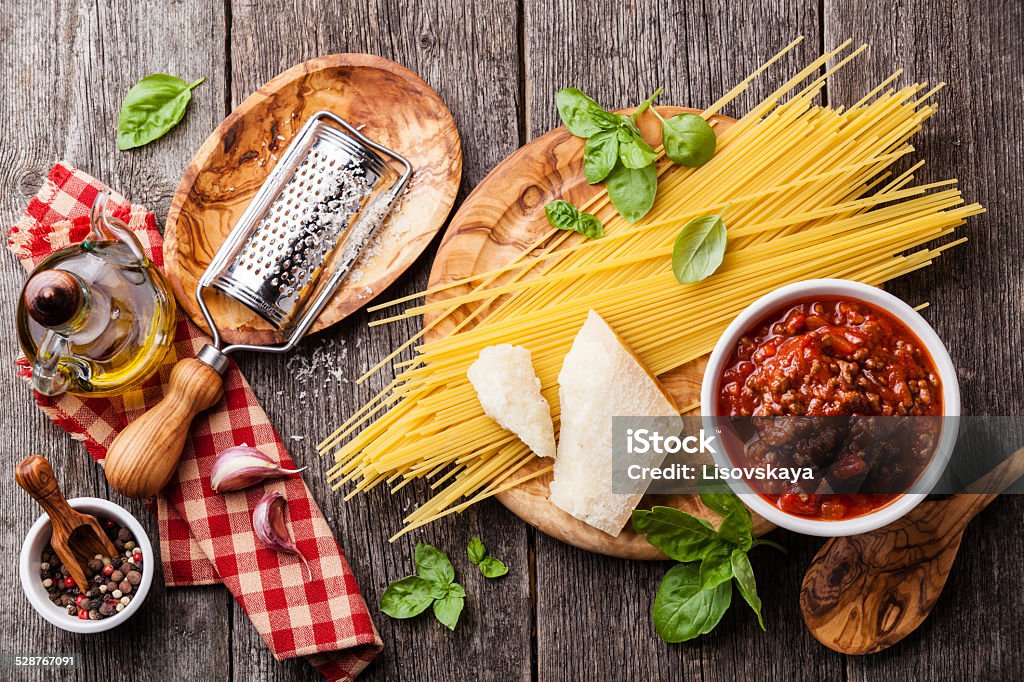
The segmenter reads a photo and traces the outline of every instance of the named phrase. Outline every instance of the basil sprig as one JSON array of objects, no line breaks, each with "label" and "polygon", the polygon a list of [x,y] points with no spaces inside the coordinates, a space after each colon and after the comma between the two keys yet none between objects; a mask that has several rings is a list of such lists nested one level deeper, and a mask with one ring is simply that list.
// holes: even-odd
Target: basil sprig
[{"label": "basil sprig", "polygon": [[503,576],[508,573],[508,569],[503,562],[487,554],[486,548],[479,537],[473,537],[468,545],[467,552],[471,562],[477,565],[484,577],[491,579]]},{"label": "basil sprig", "polygon": [[411,618],[420,614],[432,605],[435,617],[450,630],[454,630],[464,606],[465,591],[463,587],[455,582],[455,571],[451,562],[443,552],[429,545],[417,543],[415,550],[415,560],[417,575],[408,576],[392,583],[386,588],[380,599],[380,608],[386,615],[399,619]]},{"label": "basil sprig", "polygon": [[662,122],[662,142],[667,157],[677,164],[689,167],[699,167],[710,161],[715,152],[717,139],[713,129],[703,117],[692,113],[679,114],[666,119],[661,116],[653,106],[650,111]]},{"label": "basil sprig", "polygon": [[689,221],[681,230],[677,236],[673,250],[672,261],[673,273],[680,284],[688,284],[703,280],[715,272],[723,261],[727,242],[727,232],[721,213],[711,216],[700,216]]},{"label": "basil sprig", "polygon": [[550,224],[558,229],[575,231],[589,238],[595,239],[602,237],[604,233],[602,224],[596,216],[581,211],[575,206],[567,201],[559,199],[548,203],[545,207],[545,213]]},{"label": "basil sprig", "polygon": [[202,78],[190,84],[176,77],[164,74],[154,74],[145,77],[129,90],[121,105],[117,129],[117,145],[119,150],[125,150],[145,145],[161,137],[180,122],[191,99],[191,91],[206,79]]},{"label": "basil sprig", "polygon": [[754,539],[751,515],[736,495],[723,493],[705,493],[700,496],[703,503],[723,517],[717,532],[708,521],[670,507],[657,506],[650,510],[634,510],[632,517],[632,526],[673,560],[680,562],[666,573],[658,589],[652,611],[655,629],[664,641],[673,643],[687,641],[712,631],[731,604],[733,582],[744,600],[756,614],[760,628],[765,629],[754,574],[746,552],[754,547],[765,544],[786,551],[771,541]]},{"label": "basil sprig", "polygon": [[631,223],[639,220],[652,209],[657,193],[656,153],[640,134],[636,121],[648,109],[662,122],[662,140],[666,156],[674,163],[690,167],[700,166],[710,160],[716,149],[716,137],[710,125],[700,115],[682,114],[665,119],[655,110],[654,103],[663,90],[659,87],[630,116],[618,115],[606,110],[577,88],[565,88],[555,95],[560,118],[572,134],[587,139],[584,149],[584,174],[588,183],[595,184],[604,181],[611,203],[622,216]]}]

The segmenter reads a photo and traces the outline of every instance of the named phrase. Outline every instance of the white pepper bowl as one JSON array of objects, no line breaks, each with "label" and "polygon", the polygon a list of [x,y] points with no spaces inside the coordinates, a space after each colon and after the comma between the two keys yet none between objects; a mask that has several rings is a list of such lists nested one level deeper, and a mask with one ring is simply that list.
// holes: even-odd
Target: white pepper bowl
[{"label": "white pepper bowl", "polygon": [[32,607],[46,620],[63,630],[76,633],[98,633],[114,628],[128,620],[141,606],[147,595],[152,583],[156,560],[151,543],[144,529],[134,516],[121,506],[103,499],[90,497],[79,497],[68,501],[71,507],[101,519],[110,518],[133,533],[135,540],[143,555],[142,581],[134,590],[131,602],[119,613],[101,620],[82,620],[67,613],[65,609],[51,602],[40,578],[41,553],[51,538],[52,528],[49,516],[44,513],[32,526],[25,537],[20,556],[19,568],[22,587]]},{"label": "white pepper bowl", "polygon": [[[717,433],[718,403],[720,377],[740,338],[765,316],[788,304],[816,296],[847,298],[866,303],[888,313],[907,326],[924,346],[932,360],[942,383],[943,413],[943,426],[935,453],[914,488],[927,491],[937,482],[947,465],[957,440],[961,405],[958,379],[954,365],[943,342],[924,318],[906,303],[882,289],[854,281],[838,279],[814,279],[794,283],[777,289],[755,301],[736,317],[719,339],[710,357],[703,379],[701,395],[703,429],[708,433]],[[788,514],[755,493],[744,480],[728,479],[728,484],[749,508],[777,526],[803,534],[827,537],[847,536],[867,532],[892,523],[916,507],[927,496],[922,493],[907,493],[899,496],[887,505],[865,515],[842,520],[815,519]],[[719,467],[733,466],[728,454],[716,447],[713,457]]]}]

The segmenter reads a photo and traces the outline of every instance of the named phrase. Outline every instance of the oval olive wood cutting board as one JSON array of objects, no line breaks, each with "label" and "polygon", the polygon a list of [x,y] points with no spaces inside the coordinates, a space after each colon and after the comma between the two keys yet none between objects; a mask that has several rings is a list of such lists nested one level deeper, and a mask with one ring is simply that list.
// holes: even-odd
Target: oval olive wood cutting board
[{"label": "oval olive wood cutting board", "polygon": [[[506,265],[550,230],[543,208],[550,201],[562,197],[579,206],[600,192],[600,186],[587,185],[582,172],[583,141],[560,127],[525,145],[500,164],[477,186],[453,217],[434,261],[428,286],[432,287],[453,282]],[[665,559],[664,555],[628,525],[617,538],[589,526],[557,508],[549,500],[550,472],[497,495],[498,500],[516,515],[548,535],[584,550],[630,559]],[[682,408],[698,402],[706,357],[659,377]],[[693,495],[646,496],[640,506],[668,505],[706,518],[717,525],[719,518]],[[456,311],[426,333],[426,341],[447,335],[468,312]],[[638,121],[645,138],[654,146],[660,145],[660,126],[649,113]],[[433,294],[426,299],[434,302],[468,292],[472,287],[464,285]],[[535,457],[513,476],[527,475],[547,465]],[[666,116],[696,110],[659,105],[659,112]],[[755,515],[755,530],[759,535],[773,528],[770,523]],[[735,120],[716,115],[716,130],[721,133]],[[436,314],[425,317],[425,325],[436,319]]]},{"label": "oval olive wood cutting board", "polygon": [[[194,296],[200,276],[294,136],[310,116],[321,110],[330,110],[361,130],[364,135],[406,157],[415,169],[410,183],[349,277],[314,324],[311,332],[321,331],[367,304],[412,264],[442,226],[453,205],[461,181],[462,161],[460,138],[452,115],[435,91],[413,72],[384,58],[362,54],[335,54],[306,61],[275,77],[243,101],[205,141],[186,170],[169,209],[164,246],[166,272],[177,300],[191,319],[203,328],[207,328]],[[211,290],[207,300],[224,338],[231,343],[269,344],[281,340],[266,322],[248,309]]]}]

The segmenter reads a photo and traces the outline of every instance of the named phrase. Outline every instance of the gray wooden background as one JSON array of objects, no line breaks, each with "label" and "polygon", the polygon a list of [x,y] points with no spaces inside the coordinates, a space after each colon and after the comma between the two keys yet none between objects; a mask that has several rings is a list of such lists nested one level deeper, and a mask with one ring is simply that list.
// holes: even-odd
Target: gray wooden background
[{"label": "gray wooden background", "polygon": [[[798,34],[808,38],[784,63],[793,68],[847,37],[872,42],[872,50],[829,84],[827,96],[833,103],[847,103],[899,66],[908,79],[948,80],[940,111],[916,142],[929,164],[920,175],[927,180],[958,176],[967,198],[984,202],[990,212],[969,224],[970,243],[892,288],[912,302],[932,301],[926,315],[946,341],[961,373],[966,413],[1020,414],[1024,403],[1022,329],[1024,220],[1023,11],[1017,0],[691,1],[578,3],[566,0],[272,1],[5,0],[1,7],[0,223],[11,225],[56,159],[66,158],[155,211],[161,224],[178,180],[193,152],[230,109],[271,76],[306,58],[336,52],[371,52],[396,60],[422,75],[446,100],[460,128],[466,161],[461,198],[503,157],[558,123],[552,94],[561,86],[576,85],[611,107],[635,103],[661,84],[664,102],[704,107]],[[463,560],[456,563],[470,598],[455,634],[428,618],[395,622],[373,611],[387,648],[364,677],[368,680],[935,679],[1017,679],[1024,668],[1022,499],[1000,498],[970,527],[945,592],[928,622],[900,645],[870,658],[847,658],[821,647],[805,630],[797,607],[798,586],[820,540],[776,532],[790,556],[759,550],[753,557],[769,630],[762,634],[749,610],[733,607],[713,634],[686,645],[660,643],[648,616],[653,594],[668,564],[627,562],[579,552],[537,533],[491,502],[389,545],[386,540],[417,491],[391,498],[382,491],[345,503],[327,489],[313,444],[377,390],[379,383],[335,392],[316,403],[294,399],[305,386],[289,373],[282,358],[251,354],[238,359],[282,435],[306,435],[291,451],[313,470],[307,476],[372,606],[388,582],[410,572],[412,545],[422,539],[462,558],[468,538],[478,533],[511,570],[507,577],[487,583]],[[153,589],[145,608],[130,624],[101,636],[83,637],[60,633],[32,612],[18,585],[17,550],[37,510],[8,476],[0,489],[1,588],[0,653],[78,652],[82,664],[67,680],[296,680],[316,677],[306,662],[276,662],[225,589]],[[2,458],[7,471],[27,453],[44,452],[60,470],[69,495],[100,495],[123,503],[85,453],[32,406],[28,390],[9,370],[0,372]],[[190,81],[205,75],[182,125],[146,149],[117,152],[114,132],[121,97],[139,78],[153,72],[169,72]],[[369,331],[362,313],[304,343],[297,353],[308,360],[321,343],[348,344],[348,377],[355,378],[416,325]],[[23,273],[13,257],[0,255],[0,359],[9,364],[17,353],[13,317]],[[432,256],[428,251],[388,293],[401,296],[424,285]],[[726,113],[741,113],[767,91],[763,81]],[[156,528],[141,504],[128,502],[154,536]],[[35,670],[23,679],[51,679],[54,674]]]}]

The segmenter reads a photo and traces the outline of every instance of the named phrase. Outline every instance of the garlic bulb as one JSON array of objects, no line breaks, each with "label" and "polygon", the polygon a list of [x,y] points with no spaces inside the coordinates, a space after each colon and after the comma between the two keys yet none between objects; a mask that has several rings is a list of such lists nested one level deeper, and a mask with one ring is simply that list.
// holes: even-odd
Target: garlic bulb
[{"label": "garlic bulb", "polygon": [[305,469],[284,469],[267,455],[255,448],[244,445],[227,448],[218,455],[211,469],[210,483],[214,492],[222,493],[241,490],[263,480],[301,472]]},{"label": "garlic bulb", "polygon": [[311,572],[308,562],[295,545],[288,530],[284,517],[286,502],[285,498],[278,492],[271,492],[266,494],[254,508],[252,520],[256,536],[266,545],[275,551],[297,555],[303,563],[307,579],[311,579]]}]

